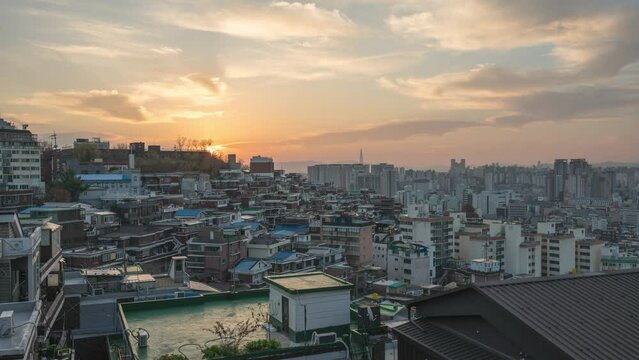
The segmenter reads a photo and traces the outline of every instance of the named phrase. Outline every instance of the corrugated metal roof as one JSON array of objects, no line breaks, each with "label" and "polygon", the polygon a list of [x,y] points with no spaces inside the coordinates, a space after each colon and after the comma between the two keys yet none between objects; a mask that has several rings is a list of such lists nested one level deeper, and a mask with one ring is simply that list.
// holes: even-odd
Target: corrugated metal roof
[{"label": "corrugated metal roof", "polygon": [[578,359],[632,359],[638,357],[639,346],[637,342],[639,338],[639,271],[538,279],[522,281],[502,282],[474,286],[478,291],[496,302],[572,357]]},{"label": "corrugated metal roof", "polygon": [[270,258],[270,260],[275,261],[284,261],[290,258],[291,257],[296,255],[296,253],[288,251],[279,251]]},{"label": "corrugated metal roof", "polygon": [[[393,329],[393,331],[411,339],[416,342],[422,344],[428,344],[428,348],[437,354],[441,359],[468,360],[492,360],[501,358],[497,354],[493,353],[454,334],[432,323],[425,319],[419,319],[412,322],[408,322]],[[424,354],[424,358],[427,358],[427,354]]]},{"label": "corrugated metal roof", "polygon": [[129,177],[127,175],[121,174],[81,174],[76,176],[81,179],[79,180],[86,181],[129,181]]},{"label": "corrugated metal roof", "polygon": [[180,209],[175,212],[175,217],[197,217],[205,210],[199,209]]},{"label": "corrugated metal roof", "polygon": [[309,232],[309,227],[308,225],[300,224],[279,224],[274,227],[272,232],[284,231],[288,231],[293,232],[297,234],[305,234]]},{"label": "corrugated metal roof", "polygon": [[243,228],[247,226],[249,227],[251,231],[257,231],[261,225],[259,222],[255,222],[241,221],[243,222],[239,222],[224,224],[220,226],[223,229],[239,229]]}]

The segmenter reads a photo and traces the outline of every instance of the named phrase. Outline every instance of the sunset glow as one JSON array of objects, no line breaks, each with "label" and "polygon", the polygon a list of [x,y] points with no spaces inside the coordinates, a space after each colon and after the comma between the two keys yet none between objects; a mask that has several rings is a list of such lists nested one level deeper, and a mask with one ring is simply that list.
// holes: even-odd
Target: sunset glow
[{"label": "sunset glow", "polygon": [[346,161],[356,159],[362,147],[368,160],[417,167],[445,165],[450,157],[466,157],[470,164],[548,162],[557,157],[586,157],[594,161],[639,161],[637,121],[639,110],[638,76],[639,41],[636,35],[639,12],[636,2],[608,1],[420,1],[328,0],[314,3],[250,1],[198,1],[142,2],[136,1],[10,0],[3,3],[0,54],[0,112],[10,121],[27,124],[44,139],[56,132],[59,143],[69,145],[76,137],[98,136],[117,144],[138,140],[172,149],[178,137],[214,139],[216,143],[233,144],[223,150],[245,159],[256,153],[272,155],[277,162],[304,161]]}]

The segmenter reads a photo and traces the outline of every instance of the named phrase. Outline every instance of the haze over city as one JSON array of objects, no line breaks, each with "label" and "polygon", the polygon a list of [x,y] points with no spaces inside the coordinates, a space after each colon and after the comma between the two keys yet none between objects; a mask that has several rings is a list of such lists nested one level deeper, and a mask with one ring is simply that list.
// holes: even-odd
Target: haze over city
[{"label": "haze over city", "polygon": [[638,162],[639,65],[638,8],[636,1],[402,1],[330,0],[313,3],[274,1],[117,1],[101,2],[46,0],[40,1],[3,1],[0,17],[0,110],[4,119],[26,125],[43,138],[56,131],[59,143],[70,145],[76,137],[98,136],[114,144],[143,141],[172,149],[178,136],[214,139],[215,151],[234,153],[246,161],[253,154],[268,154],[278,162],[305,161],[336,162],[356,159],[360,148],[364,148],[367,160],[420,168],[447,165],[449,158],[467,157],[469,164],[552,162],[554,158],[587,158],[592,162]]}]

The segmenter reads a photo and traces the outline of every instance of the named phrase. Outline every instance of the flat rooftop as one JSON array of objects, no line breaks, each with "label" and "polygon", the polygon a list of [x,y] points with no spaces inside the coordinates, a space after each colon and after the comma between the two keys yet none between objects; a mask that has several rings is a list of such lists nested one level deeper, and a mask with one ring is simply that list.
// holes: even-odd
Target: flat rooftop
[{"label": "flat rooftop", "polygon": [[280,288],[290,293],[299,293],[348,289],[352,288],[353,284],[321,272],[312,272],[308,273],[302,273],[287,275],[273,276],[269,276],[264,279],[272,285]]},{"label": "flat rooftop", "polygon": [[[148,331],[150,335],[147,348],[138,348],[134,340],[133,345],[137,350],[140,360],[150,360],[155,359],[164,354],[173,353],[178,354],[178,347],[187,344],[197,344],[201,345],[216,337],[206,329],[212,328],[216,320],[228,325],[237,323],[251,316],[251,311],[263,306],[268,312],[268,293],[262,292],[245,296],[237,296],[230,299],[224,298],[224,294],[216,294],[212,296],[194,297],[188,297],[180,299],[151,301],[123,304],[123,310],[127,325],[127,329],[132,330],[143,328]],[[201,351],[194,345],[182,347],[182,352],[192,359],[199,359],[202,355]],[[267,331],[260,329],[249,336],[245,341],[264,339],[268,337]],[[281,342],[283,346],[289,346],[283,335],[272,332],[271,337]],[[212,342],[207,345],[216,344]]]},{"label": "flat rooftop", "polygon": [[35,331],[33,323],[38,321],[38,313],[35,311],[36,307],[36,302],[19,302],[15,303],[8,303],[0,304],[0,313],[6,311],[13,311],[14,323],[13,334],[8,337],[0,337],[0,357],[18,357],[22,358],[27,348],[35,339]]}]

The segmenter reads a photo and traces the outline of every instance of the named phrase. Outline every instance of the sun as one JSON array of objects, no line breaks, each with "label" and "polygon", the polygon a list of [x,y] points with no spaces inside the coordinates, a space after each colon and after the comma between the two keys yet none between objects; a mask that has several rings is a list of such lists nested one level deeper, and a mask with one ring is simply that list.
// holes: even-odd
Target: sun
[{"label": "sun", "polygon": [[208,145],[206,149],[211,155],[215,155],[220,153],[224,147],[221,145]]}]

